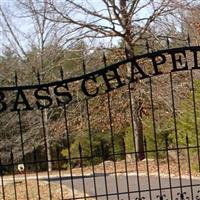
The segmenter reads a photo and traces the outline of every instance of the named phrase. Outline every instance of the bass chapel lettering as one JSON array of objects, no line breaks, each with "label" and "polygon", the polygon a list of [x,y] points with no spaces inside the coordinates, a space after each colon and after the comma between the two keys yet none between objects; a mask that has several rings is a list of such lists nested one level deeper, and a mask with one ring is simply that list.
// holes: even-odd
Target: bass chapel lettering
[{"label": "bass chapel lettering", "polygon": [[[31,96],[31,100],[29,100],[30,96],[26,94],[27,90],[25,88],[24,90],[19,87],[19,88],[14,91],[15,95],[15,98],[10,102],[6,102],[7,98],[3,91],[0,90],[0,113],[9,109],[11,111],[27,110],[40,109],[45,109],[50,107],[55,103],[59,106],[63,106],[67,104],[72,100],[72,96],[70,92],[66,83],[59,83],[59,84],[53,87],[54,88],[46,86],[44,87],[40,86],[33,90],[33,96]],[[55,100],[55,102],[52,101]]]},{"label": "bass chapel lettering", "polygon": [[[73,101],[73,93],[70,89],[70,84],[78,84],[76,88],[87,97],[95,97],[101,93],[106,93],[123,86],[151,76],[156,76],[165,73],[175,72],[194,69],[200,69],[199,60],[200,62],[200,46],[189,47],[165,50],[135,57],[109,66],[103,69],[78,77],[54,83],[34,86],[30,88],[21,86],[15,87],[0,87],[0,112],[7,111],[31,110],[36,109],[45,109],[49,108],[53,105],[64,106]],[[140,60],[147,60],[148,65],[141,64]],[[128,76],[122,76],[121,71],[126,71]],[[32,90],[32,96],[28,95],[28,91]],[[13,95],[8,95],[9,91],[15,94]],[[145,70],[147,66],[149,70]]]}]

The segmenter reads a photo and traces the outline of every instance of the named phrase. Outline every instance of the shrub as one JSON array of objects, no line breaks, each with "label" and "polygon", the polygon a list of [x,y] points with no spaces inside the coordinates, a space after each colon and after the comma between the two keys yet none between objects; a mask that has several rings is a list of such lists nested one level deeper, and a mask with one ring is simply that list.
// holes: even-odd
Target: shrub
[{"label": "shrub", "polygon": [[[77,136],[74,140],[70,147],[71,158],[71,162],[73,167],[82,165],[81,164],[81,159],[80,159],[82,156],[82,162],[83,166],[88,166],[92,165],[91,148],[92,146],[93,159],[93,163],[96,164],[101,163],[103,160],[103,156],[105,161],[106,160],[112,160],[114,159],[113,155],[113,151],[111,138],[111,134],[110,132],[100,133],[102,132],[93,131],[91,134],[91,143],[90,145],[90,140],[89,133],[85,131],[82,134]],[[121,155],[120,154],[122,151],[122,145],[123,137],[121,136],[115,135],[114,138],[114,146],[115,154],[119,154],[115,156],[115,159],[122,159],[123,156]],[[61,153],[64,157],[68,159],[69,155],[68,149],[63,149]],[[103,146],[103,150],[104,152],[102,154],[102,144]]]}]

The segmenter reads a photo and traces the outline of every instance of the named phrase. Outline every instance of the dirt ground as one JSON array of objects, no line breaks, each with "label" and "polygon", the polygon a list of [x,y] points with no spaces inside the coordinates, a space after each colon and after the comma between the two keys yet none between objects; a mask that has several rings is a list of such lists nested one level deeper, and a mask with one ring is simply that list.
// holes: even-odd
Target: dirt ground
[{"label": "dirt ground", "polygon": [[[158,171],[159,172],[161,176],[166,176],[170,174],[173,178],[180,175],[185,177],[189,177],[190,173],[193,177],[199,177],[200,179],[200,175],[198,167],[190,163],[190,167],[187,161],[185,160],[180,161],[180,165],[175,161],[171,160],[169,163],[169,167],[166,160],[161,160],[158,164],[155,160],[151,159],[147,160],[145,158],[145,160],[137,162],[126,162],[126,165],[124,160],[119,162],[118,163],[117,161],[115,166],[113,161],[105,161],[105,162],[95,166],[94,169],[95,173],[114,173],[116,167],[116,172],[119,173],[134,173],[145,174],[149,173],[151,175],[158,175]],[[92,167],[85,167],[84,169],[83,167],[84,174],[91,174],[93,171]],[[81,174],[81,168],[76,168],[74,169],[73,170],[73,174]],[[105,169],[104,171],[104,167],[105,165]]]},{"label": "dirt ground", "polygon": [[[64,199],[68,199],[72,198],[72,190],[62,184],[62,186],[59,184],[50,183],[51,192],[49,191],[49,187],[48,182],[40,180],[38,184],[36,180],[28,180],[26,185],[24,180],[20,180],[22,181],[16,181],[16,185],[15,189],[14,186],[13,182],[11,183],[6,183],[3,189],[1,184],[0,195],[0,199],[3,200],[18,200],[27,200],[25,199],[33,200],[39,200],[37,199],[46,200],[50,199],[57,200]],[[75,190],[75,197],[83,197],[83,195],[79,191]],[[88,198],[89,200],[93,200],[92,198]],[[50,192],[51,194],[51,199],[50,196]],[[15,192],[16,189],[16,194]],[[27,188],[26,187],[27,184]]]}]

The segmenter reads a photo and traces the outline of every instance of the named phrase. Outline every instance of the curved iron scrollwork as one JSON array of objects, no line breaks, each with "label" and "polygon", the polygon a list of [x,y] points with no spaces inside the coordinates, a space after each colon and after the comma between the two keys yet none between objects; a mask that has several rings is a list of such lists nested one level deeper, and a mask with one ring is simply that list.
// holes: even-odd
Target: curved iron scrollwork
[{"label": "curved iron scrollwork", "polygon": [[139,197],[135,198],[135,200],[144,200],[146,198],[144,197]]},{"label": "curved iron scrollwork", "polygon": [[174,200],[185,200],[190,199],[187,195],[187,193],[185,192],[181,193],[177,193],[177,194],[179,197]]},{"label": "curved iron scrollwork", "polygon": [[197,193],[196,200],[200,200],[200,190],[198,190]]},{"label": "curved iron scrollwork", "polygon": [[157,199],[160,200],[168,200],[165,194],[161,196],[159,195],[157,195]]}]

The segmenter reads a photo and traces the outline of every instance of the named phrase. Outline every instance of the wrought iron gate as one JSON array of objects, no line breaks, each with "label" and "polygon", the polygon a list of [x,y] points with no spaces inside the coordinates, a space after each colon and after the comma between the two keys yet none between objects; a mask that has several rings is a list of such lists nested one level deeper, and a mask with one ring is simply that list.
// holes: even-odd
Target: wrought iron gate
[{"label": "wrought iron gate", "polygon": [[200,69],[199,59],[200,46],[164,50],[130,58],[116,64],[108,65],[104,55],[104,68],[94,72],[86,73],[86,67],[83,63],[84,75],[77,77],[65,79],[63,71],[61,69],[61,80],[46,84],[41,82],[40,74],[38,72],[38,85],[19,85],[16,74],[14,87],[0,87],[0,97],[1,155],[0,166],[1,180],[0,199],[103,199],[133,200],[150,199],[170,200],[200,199]]}]

